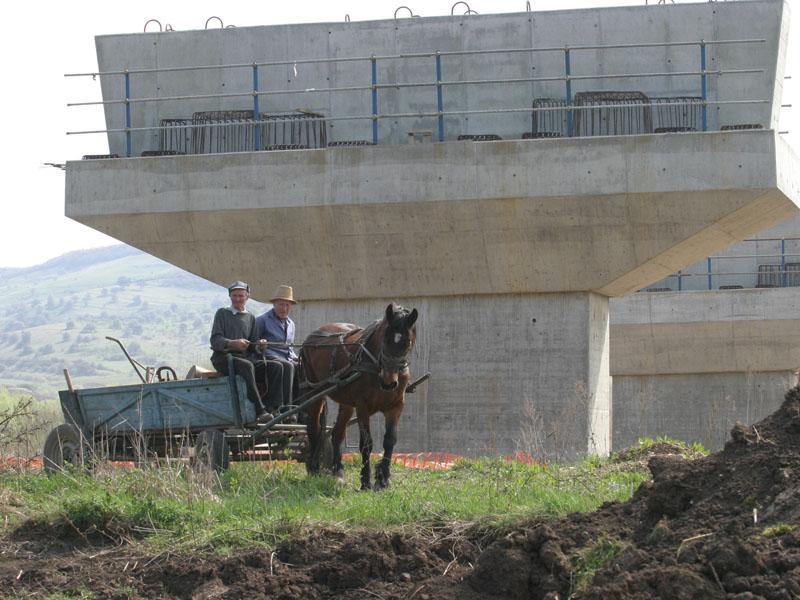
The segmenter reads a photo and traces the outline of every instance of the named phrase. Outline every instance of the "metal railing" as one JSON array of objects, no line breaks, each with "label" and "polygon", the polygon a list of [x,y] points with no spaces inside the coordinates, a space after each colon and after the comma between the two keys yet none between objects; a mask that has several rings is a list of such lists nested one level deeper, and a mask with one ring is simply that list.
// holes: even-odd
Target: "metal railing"
[{"label": "metal railing", "polygon": [[[305,59],[224,64],[132,69],[66,74],[65,77],[122,77],[123,97],[106,100],[68,103],[68,107],[106,106],[119,105],[124,109],[123,127],[67,132],[68,135],[89,134],[123,134],[125,138],[125,155],[132,156],[132,135],[137,132],[161,132],[171,128],[172,124],[132,127],[132,111],[139,104],[216,99],[251,98],[252,119],[242,123],[252,128],[252,149],[263,150],[261,121],[263,116],[262,99],[289,94],[320,94],[369,92],[369,113],[324,116],[325,122],[367,120],[371,122],[371,144],[379,144],[379,121],[389,119],[432,117],[436,119],[438,141],[446,141],[445,118],[451,116],[525,113],[532,115],[557,110],[565,119],[564,134],[569,137],[578,135],[582,116],[596,110],[629,110],[631,103],[600,102],[587,105],[577,101],[572,82],[647,79],[657,77],[696,77],[697,96],[681,95],[671,102],[669,97],[660,97],[658,104],[661,108],[672,106],[699,110],[699,130],[708,131],[708,107],[713,106],[770,104],[773,100],[760,98],[713,100],[709,98],[709,78],[764,73],[765,68],[707,69],[707,47],[735,44],[764,44],[766,39],[732,39],[618,44],[515,48],[418,53]],[[573,56],[577,52],[616,49],[629,50],[663,47],[684,47],[697,49],[698,68],[690,70],[599,74],[573,74]],[[451,80],[444,80],[443,59],[449,57],[508,54],[562,53],[564,61],[563,73],[549,76]],[[134,76],[220,69],[250,69],[252,84],[249,89],[235,92],[142,97],[136,98],[131,95],[131,81]],[[564,82],[563,106],[536,107],[534,98],[531,106],[504,108],[445,108],[445,89],[457,86],[470,86],[535,84],[549,82]],[[262,89],[261,70],[268,67],[314,64],[364,63],[369,65],[369,84],[297,89]],[[399,90],[406,88],[431,88],[436,110],[383,113],[379,112],[379,94],[384,90]],[[431,59],[434,80],[378,82],[378,62]],[[231,126],[227,123],[186,123],[188,129]]]},{"label": "metal railing", "polygon": [[[645,292],[764,288],[800,287],[800,237],[746,239],[724,253],[711,256],[671,275],[640,291]],[[752,253],[745,253],[744,247],[756,245],[756,251]],[[768,247],[764,252],[758,252],[759,244]]]}]

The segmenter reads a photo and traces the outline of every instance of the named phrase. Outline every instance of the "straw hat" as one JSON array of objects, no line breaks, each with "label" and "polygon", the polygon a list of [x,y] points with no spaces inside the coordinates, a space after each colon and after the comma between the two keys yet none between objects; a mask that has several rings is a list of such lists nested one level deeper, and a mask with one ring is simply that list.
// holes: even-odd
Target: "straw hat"
[{"label": "straw hat", "polygon": [[273,302],[276,300],[282,300],[287,301],[293,304],[297,303],[293,297],[293,290],[291,286],[283,285],[279,285],[275,293],[269,302]]}]

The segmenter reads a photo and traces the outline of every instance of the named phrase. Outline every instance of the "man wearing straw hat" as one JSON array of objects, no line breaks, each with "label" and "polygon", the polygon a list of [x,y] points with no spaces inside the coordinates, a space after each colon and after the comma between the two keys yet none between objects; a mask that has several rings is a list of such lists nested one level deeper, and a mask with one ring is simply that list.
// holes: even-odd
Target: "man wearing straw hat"
[{"label": "man wearing straw hat", "polygon": [[[295,385],[295,369],[298,359],[296,354],[291,346],[294,342],[295,332],[295,324],[289,315],[295,303],[292,287],[287,285],[279,285],[271,301],[273,308],[260,316],[256,320],[258,327],[259,337],[267,340],[267,346],[264,352],[264,357],[269,365],[279,365],[282,370],[280,378],[283,393],[282,402],[284,406],[291,404]],[[280,407],[269,406],[271,410],[276,410]]]}]

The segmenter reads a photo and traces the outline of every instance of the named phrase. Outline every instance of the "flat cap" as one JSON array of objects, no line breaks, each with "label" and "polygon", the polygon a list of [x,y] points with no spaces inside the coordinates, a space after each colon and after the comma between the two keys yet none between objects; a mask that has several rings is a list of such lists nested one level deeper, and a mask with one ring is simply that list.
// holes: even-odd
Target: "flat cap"
[{"label": "flat cap", "polygon": [[248,294],[250,291],[250,287],[247,283],[240,281],[236,281],[228,287],[228,291],[229,295],[235,290],[240,289],[245,290]]}]

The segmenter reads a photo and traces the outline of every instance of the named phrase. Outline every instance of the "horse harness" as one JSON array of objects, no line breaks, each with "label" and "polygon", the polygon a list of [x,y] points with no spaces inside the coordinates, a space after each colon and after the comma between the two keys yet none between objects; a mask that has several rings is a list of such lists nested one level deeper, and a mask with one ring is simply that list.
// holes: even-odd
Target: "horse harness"
[{"label": "horse harness", "polygon": [[[306,371],[310,366],[310,361],[308,355],[311,347],[332,347],[329,370],[325,382],[344,379],[355,372],[378,374],[384,367],[392,371],[401,372],[408,370],[410,349],[401,356],[395,356],[384,352],[382,344],[377,359],[367,347],[382,321],[378,319],[365,328],[357,327],[340,332],[328,332],[317,330],[310,334],[308,338],[338,338],[337,343],[333,344],[303,344],[301,351],[304,367],[302,371],[304,379],[309,379]],[[347,356],[347,364],[337,371],[336,364],[341,351]],[[347,338],[363,330],[361,338],[356,342],[345,342]],[[357,346],[357,350],[353,353],[346,350],[347,346]]]}]

